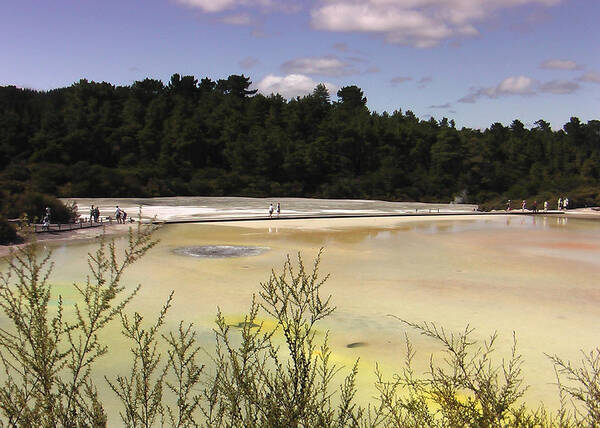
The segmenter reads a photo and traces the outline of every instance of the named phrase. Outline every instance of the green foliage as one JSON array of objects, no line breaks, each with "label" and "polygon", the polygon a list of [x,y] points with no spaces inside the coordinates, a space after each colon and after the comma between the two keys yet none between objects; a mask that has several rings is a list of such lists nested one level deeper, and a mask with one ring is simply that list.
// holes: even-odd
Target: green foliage
[{"label": "green foliage", "polygon": [[466,192],[469,202],[500,208],[506,199],[541,199],[540,195],[568,196],[575,206],[600,205],[600,120],[584,123],[574,117],[560,130],[554,131],[541,119],[529,130],[517,119],[509,127],[495,122],[487,130],[459,129],[448,118],[419,120],[412,111],[369,112],[363,90],[352,84],[337,91],[338,101],[332,101],[325,85],[318,85],[311,94],[287,101],[279,95],[264,96],[251,89],[251,80],[242,74],[216,80],[174,74],[167,84],[148,78],[126,87],[82,80],[68,87],[42,92],[0,86],[0,187],[11,195],[21,195],[26,189],[62,197],[141,197],[202,194],[209,196],[236,195],[257,196],[280,195],[426,200],[447,202]]},{"label": "green foliage", "polygon": [[0,245],[5,245],[19,242],[19,237],[16,229],[14,225],[9,222],[4,218],[0,215]]},{"label": "green foliage", "polygon": [[78,216],[76,205],[72,203],[66,204],[52,196],[36,192],[26,191],[27,192],[17,194],[9,195],[6,199],[3,209],[4,215],[9,218],[22,218],[25,216],[30,219],[40,221],[44,216],[48,206],[51,210],[51,222],[58,222],[67,223],[75,221]]}]

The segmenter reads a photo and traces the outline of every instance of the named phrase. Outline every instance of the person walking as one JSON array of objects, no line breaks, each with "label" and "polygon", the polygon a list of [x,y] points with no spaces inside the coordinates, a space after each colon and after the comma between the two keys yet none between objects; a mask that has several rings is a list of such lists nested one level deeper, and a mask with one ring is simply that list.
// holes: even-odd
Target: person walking
[{"label": "person walking", "polygon": [[544,212],[547,212],[549,207],[549,204],[547,200],[544,203]]},{"label": "person walking", "polygon": [[522,203],[522,211],[525,211],[526,209],[526,200],[523,200]]},{"label": "person walking", "polygon": [[558,198],[558,204],[557,202],[558,208],[556,209],[561,210],[562,210],[562,208],[563,202],[561,197]]},{"label": "person walking", "polygon": [[276,209],[277,218],[279,218],[281,210],[280,204],[278,201]]},{"label": "person walking", "polygon": [[274,207],[273,209],[273,204],[271,203],[269,207],[269,217],[272,218]]},{"label": "person walking", "polygon": [[100,216],[100,212],[98,207],[95,207],[94,212],[94,217],[96,224],[99,220]]},{"label": "person walking", "polygon": [[569,200],[566,196],[563,201],[563,206],[564,210],[568,210]]},{"label": "person walking", "polygon": [[95,209],[93,204],[92,203],[90,210],[90,216],[89,220],[91,224],[94,220],[95,216]]},{"label": "person walking", "polygon": [[115,217],[117,221],[118,224],[122,223],[121,222],[121,211],[119,207],[120,206],[116,206]]},{"label": "person walking", "polygon": [[506,211],[511,211],[511,201],[509,198],[506,205]]}]

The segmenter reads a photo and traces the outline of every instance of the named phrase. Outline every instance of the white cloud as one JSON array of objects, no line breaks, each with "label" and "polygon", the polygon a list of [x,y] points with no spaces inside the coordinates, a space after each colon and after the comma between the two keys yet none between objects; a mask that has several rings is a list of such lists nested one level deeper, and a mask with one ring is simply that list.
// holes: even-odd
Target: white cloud
[{"label": "white cloud", "polygon": [[305,75],[299,74],[291,74],[284,76],[277,76],[270,74],[262,79],[256,86],[260,93],[267,95],[278,93],[288,99],[306,95],[311,93],[318,84],[322,83],[326,86],[330,93],[336,93],[338,87],[328,82],[318,82]]},{"label": "white cloud", "polygon": [[548,69],[572,70],[582,69],[582,67],[574,61],[570,60],[556,59],[550,59],[543,62],[539,68]]},{"label": "white cloud", "polygon": [[556,94],[569,94],[577,91],[581,86],[577,83],[572,81],[562,80],[552,80],[541,85],[540,90],[544,92]]},{"label": "white cloud", "polygon": [[585,82],[597,83],[600,84],[600,72],[592,71],[588,71],[590,72],[587,72],[578,79],[579,80]]},{"label": "white cloud", "polygon": [[436,46],[443,40],[476,36],[479,32],[475,25],[489,18],[495,13],[504,9],[520,6],[530,6],[534,5],[553,6],[558,4],[563,0],[362,0],[321,0],[320,4],[311,11],[313,27],[322,30],[342,32],[362,32],[382,35],[389,42],[424,48]]},{"label": "white cloud", "polygon": [[356,73],[357,71],[347,62],[341,60],[334,56],[327,56],[325,57],[309,57],[293,59],[282,64],[282,69],[285,73],[292,74],[303,74],[329,76],[337,77]]},{"label": "white cloud", "polygon": [[470,93],[457,101],[464,103],[473,103],[482,97],[497,98],[501,96],[516,95],[531,95],[535,93],[537,82],[532,78],[524,76],[512,76],[505,79],[497,85],[492,87],[477,88],[472,90]]}]

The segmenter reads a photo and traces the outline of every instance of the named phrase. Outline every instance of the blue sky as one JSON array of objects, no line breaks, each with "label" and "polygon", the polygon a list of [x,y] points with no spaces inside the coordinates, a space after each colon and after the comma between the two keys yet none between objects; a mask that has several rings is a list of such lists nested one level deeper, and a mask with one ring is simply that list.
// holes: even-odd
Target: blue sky
[{"label": "blue sky", "polygon": [[599,0],[173,0],[35,0],[10,0],[3,2],[0,17],[0,84],[40,89],[68,86],[82,78],[126,85],[149,76],[167,82],[173,72],[217,79],[240,73],[251,77],[254,87],[266,95],[276,91],[288,98],[309,93],[317,83],[326,83],[335,101],[337,88],[354,84],[364,90],[371,111],[411,110],[418,116],[454,119],[459,127],[485,128],[497,121],[507,125],[519,118],[529,127],[542,118],[558,129],[574,115],[585,121],[600,118],[600,57],[598,53],[600,8]]}]

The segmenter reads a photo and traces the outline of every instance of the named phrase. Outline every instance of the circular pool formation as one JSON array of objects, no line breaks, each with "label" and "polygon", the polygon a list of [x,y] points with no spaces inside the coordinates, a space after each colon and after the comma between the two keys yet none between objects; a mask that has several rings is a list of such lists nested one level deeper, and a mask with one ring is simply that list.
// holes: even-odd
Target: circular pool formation
[{"label": "circular pool formation", "polygon": [[256,256],[262,254],[270,248],[265,247],[243,246],[221,245],[204,245],[202,246],[192,246],[176,248],[174,251],[176,254],[201,258],[230,258],[237,257]]}]

